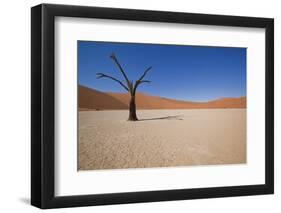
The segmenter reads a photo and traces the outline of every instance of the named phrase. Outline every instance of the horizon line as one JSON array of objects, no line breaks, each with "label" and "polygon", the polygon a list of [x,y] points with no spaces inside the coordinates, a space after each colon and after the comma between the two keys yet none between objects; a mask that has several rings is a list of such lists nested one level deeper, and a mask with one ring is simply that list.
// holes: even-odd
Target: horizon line
[{"label": "horizon line", "polygon": [[[205,101],[195,101],[188,99],[190,100],[177,99],[168,97],[153,95],[143,92],[137,92],[137,94],[142,94],[154,97],[160,97],[158,98],[168,99],[176,101],[190,102],[197,103],[206,103],[219,100],[231,98],[234,99],[247,98],[247,95],[243,96],[236,97],[230,96],[219,97],[214,99],[210,99]],[[92,87],[83,85],[78,83],[78,87],[79,86],[85,87],[89,89],[99,91],[97,92],[108,93],[123,94],[127,94],[130,92],[120,92],[106,91],[102,91]]]}]

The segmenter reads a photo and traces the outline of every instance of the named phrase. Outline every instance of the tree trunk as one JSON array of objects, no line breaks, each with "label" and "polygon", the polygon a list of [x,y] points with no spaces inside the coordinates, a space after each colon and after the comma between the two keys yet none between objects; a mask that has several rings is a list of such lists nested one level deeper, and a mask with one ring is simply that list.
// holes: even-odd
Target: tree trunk
[{"label": "tree trunk", "polygon": [[131,96],[129,107],[129,116],[128,121],[137,121],[138,119],[136,113],[136,107],[135,100],[135,96]]}]

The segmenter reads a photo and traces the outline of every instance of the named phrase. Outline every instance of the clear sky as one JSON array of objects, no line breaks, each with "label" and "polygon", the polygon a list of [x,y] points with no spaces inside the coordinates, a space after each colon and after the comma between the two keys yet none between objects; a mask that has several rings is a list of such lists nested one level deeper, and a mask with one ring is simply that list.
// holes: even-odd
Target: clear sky
[{"label": "clear sky", "polygon": [[78,41],[78,78],[79,84],[101,91],[110,92],[127,92],[118,83],[106,78],[96,79],[96,73],[101,72],[115,77],[121,80],[124,80],[122,75],[113,61],[109,56],[114,53],[130,79],[135,81],[139,78],[147,67],[152,66],[145,79],[153,81],[149,84],[144,83],[138,87],[138,91],[152,95],[181,100],[200,101],[206,101],[226,97],[237,97],[246,96],[246,48],[213,47],[201,46],[171,45],[130,43],[103,42],[84,41]]}]

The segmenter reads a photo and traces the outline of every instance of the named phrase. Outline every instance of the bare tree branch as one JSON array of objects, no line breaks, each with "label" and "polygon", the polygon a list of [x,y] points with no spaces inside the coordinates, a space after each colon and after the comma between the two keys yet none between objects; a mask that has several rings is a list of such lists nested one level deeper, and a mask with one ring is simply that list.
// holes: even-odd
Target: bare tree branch
[{"label": "bare tree branch", "polygon": [[145,83],[151,83],[151,81],[147,80],[143,80],[139,81],[140,80],[136,81],[133,91],[133,95],[135,95],[137,89],[140,84]]},{"label": "bare tree branch", "polygon": [[145,77],[149,70],[151,70],[152,67],[148,67],[144,72],[142,75],[136,82],[133,89],[133,94],[135,94],[137,87],[142,83],[149,83],[152,81],[147,80],[143,80],[144,76]]},{"label": "bare tree branch", "polygon": [[124,84],[123,81],[119,80],[116,78],[106,74],[102,73],[98,73],[96,74],[98,79],[103,78],[108,78],[118,83],[126,90],[130,93],[129,112],[129,116],[128,120],[131,121],[137,121],[138,119],[136,113],[136,100],[135,102],[136,97],[135,96],[137,88],[140,84],[145,83],[149,83],[152,81],[146,80],[144,79],[146,75],[148,72],[152,67],[148,67],[140,77],[139,79],[134,82],[133,80],[129,80],[129,79],[122,67],[118,61],[118,60],[114,54],[110,55],[110,57],[114,62],[115,62],[126,81]]},{"label": "bare tree branch", "polygon": [[119,83],[122,87],[128,91],[129,91],[129,88],[124,85],[121,81],[111,76],[107,75],[103,73],[98,73],[96,74],[98,79],[103,78],[108,78],[113,80]]},{"label": "bare tree branch", "polygon": [[141,80],[139,84],[144,83],[151,83],[151,81],[149,80],[142,80],[142,82]]},{"label": "bare tree branch", "polygon": [[112,53],[110,57],[117,65],[124,77],[127,83],[128,87],[130,90],[131,91],[133,90],[133,86],[132,82],[130,82],[125,72],[122,67],[118,61],[117,56],[116,58],[115,54]]},{"label": "bare tree branch", "polygon": [[143,74],[137,81],[141,81],[145,76],[148,72],[150,70],[151,70],[152,67],[151,66],[149,67],[145,70]]}]

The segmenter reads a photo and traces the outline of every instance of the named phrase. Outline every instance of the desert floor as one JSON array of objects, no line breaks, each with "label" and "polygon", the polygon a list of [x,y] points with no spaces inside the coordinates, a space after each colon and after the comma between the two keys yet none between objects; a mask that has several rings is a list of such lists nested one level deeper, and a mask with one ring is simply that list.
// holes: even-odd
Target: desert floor
[{"label": "desert floor", "polygon": [[87,111],[79,112],[79,137],[78,152],[79,170],[132,168],[159,167],[201,165],[228,164],[235,164],[246,163],[246,109],[199,109],[195,110],[137,110],[139,121],[135,122],[127,121],[128,114],[128,110],[100,111]]}]

